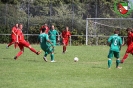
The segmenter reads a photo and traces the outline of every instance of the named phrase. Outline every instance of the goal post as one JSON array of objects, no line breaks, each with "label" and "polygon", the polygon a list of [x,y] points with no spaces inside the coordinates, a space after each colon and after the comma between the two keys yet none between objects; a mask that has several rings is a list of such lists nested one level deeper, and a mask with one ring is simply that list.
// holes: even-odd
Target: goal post
[{"label": "goal post", "polygon": [[133,27],[133,18],[86,18],[86,45],[90,44],[94,44],[95,42],[95,45],[98,45],[100,36],[102,40],[102,36],[104,38],[107,38],[113,33],[114,29],[119,28],[121,29],[119,30],[122,30],[128,28],[128,27],[131,28]]}]

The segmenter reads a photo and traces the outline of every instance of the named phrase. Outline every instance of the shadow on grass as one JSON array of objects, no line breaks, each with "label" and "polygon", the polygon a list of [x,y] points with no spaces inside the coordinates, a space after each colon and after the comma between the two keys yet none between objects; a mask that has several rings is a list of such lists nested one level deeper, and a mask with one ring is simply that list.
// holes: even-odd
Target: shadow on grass
[{"label": "shadow on grass", "polygon": [[6,60],[7,59],[15,60],[12,58],[1,58]]},{"label": "shadow on grass", "polygon": [[25,61],[34,62],[39,62],[41,61],[33,60],[27,60]]},{"label": "shadow on grass", "polygon": [[[22,61],[33,62],[40,62],[42,61],[35,60],[24,60]],[[2,58],[0,59],[7,60],[12,60],[16,61],[20,59],[15,60],[12,58]],[[42,60],[43,63],[43,58]]]},{"label": "shadow on grass", "polygon": [[103,69],[107,69],[107,67],[102,67],[96,66],[92,66],[92,68],[98,68]]}]

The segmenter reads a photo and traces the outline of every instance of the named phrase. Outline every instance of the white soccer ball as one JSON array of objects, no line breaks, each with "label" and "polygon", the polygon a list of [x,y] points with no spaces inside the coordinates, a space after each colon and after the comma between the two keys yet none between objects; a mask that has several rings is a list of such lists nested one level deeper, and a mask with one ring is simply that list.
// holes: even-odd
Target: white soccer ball
[{"label": "white soccer ball", "polygon": [[79,60],[78,57],[75,57],[74,60],[74,62],[77,62]]}]

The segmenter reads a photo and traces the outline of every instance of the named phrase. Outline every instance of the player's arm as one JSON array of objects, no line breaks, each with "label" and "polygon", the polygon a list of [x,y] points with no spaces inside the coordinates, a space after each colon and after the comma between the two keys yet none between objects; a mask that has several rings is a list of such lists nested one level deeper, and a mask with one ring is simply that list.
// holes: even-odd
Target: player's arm
[{"label": "player's arm", "polygon": [[132,32],[128,33],[133,37],[133,33]]},{"label": "player's arm", "polygon": [[42,32],[42,26],[40,29],[40,35]]},{"label": "player's arm", "polygon": [[37,44],[41,43],[40,42],[40,36],[38,36],[37,40]]},{"label": "player's arm", "polygon": [[120,38],[120,51],[121,49],[121,48],[123,44],[121,37]]},{"label": "player's arm", "polygon": [[47,34],[46,39],[46,41],[50,43],[52,46],[53,48],[54,46],[50,40],[49,39]]},{"label": "player's arm", "polygon": [[121,50],[122,45],[120,45],[119,49]]},{"label": "player's arm", "polygon": [[46,41],[48,42],[53,46],[52,42],[49,40]]},{"label": "player's arm", "polygon": [[56,31],[57,37],[59,42],[60,38],[59,36],[60,36],[58,32],[59,31]]},{"label": "player's arm", "polygon": [[47,40],[47,42],[49,42],[52,46],[54,49],[54,46],[50,40]]},{"label": "player's arm", "polygon": [[69,30],[68,40],[71,36],[71,34]]},{"label": "player's arm", "polygon": [[62,40],[63,38],[62,33],[60,34],[61,38]]},{"label": "player's arm", "polygon": [[19,43],[18,39],[19,35],[19,32],[17,30],[16,37],[16,43]]},{"label": "player's arm", "polygon": [[12,32],[15,36],[16,34],[14,31],[14,29],[13,27]]},{"label": "player's arm", "polygon": [[108,41],[107,39],[107,43],[110,47],[111,45],[111,43],[112,37],[109,37]]},{"label": "player's arm", "polygon": [[49,30],[48,35],[49,36],[51,36],[51,32]]},{"label": "player's arm", "polygon": [[106,43],[108,44],[106,45],[111,46],[111,43],[109,42]]},{"label": "player's arm", "polygon": [[122,47],[123,46],[128,42],[124,40],[122,43]]}]

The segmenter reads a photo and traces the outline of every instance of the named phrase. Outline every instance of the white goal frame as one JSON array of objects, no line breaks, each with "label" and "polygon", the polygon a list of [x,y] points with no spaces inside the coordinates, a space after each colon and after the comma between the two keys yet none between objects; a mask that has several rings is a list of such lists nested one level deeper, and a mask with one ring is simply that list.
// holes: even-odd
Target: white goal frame
[{"label": "white goal frame", "polygon": [[86,18],[86,45],[88,45],[88,35],[89,37],[88,33],[89,25],[89,20],[107,20],[105,19],[110,20],[133,20],[133,18]]}]

